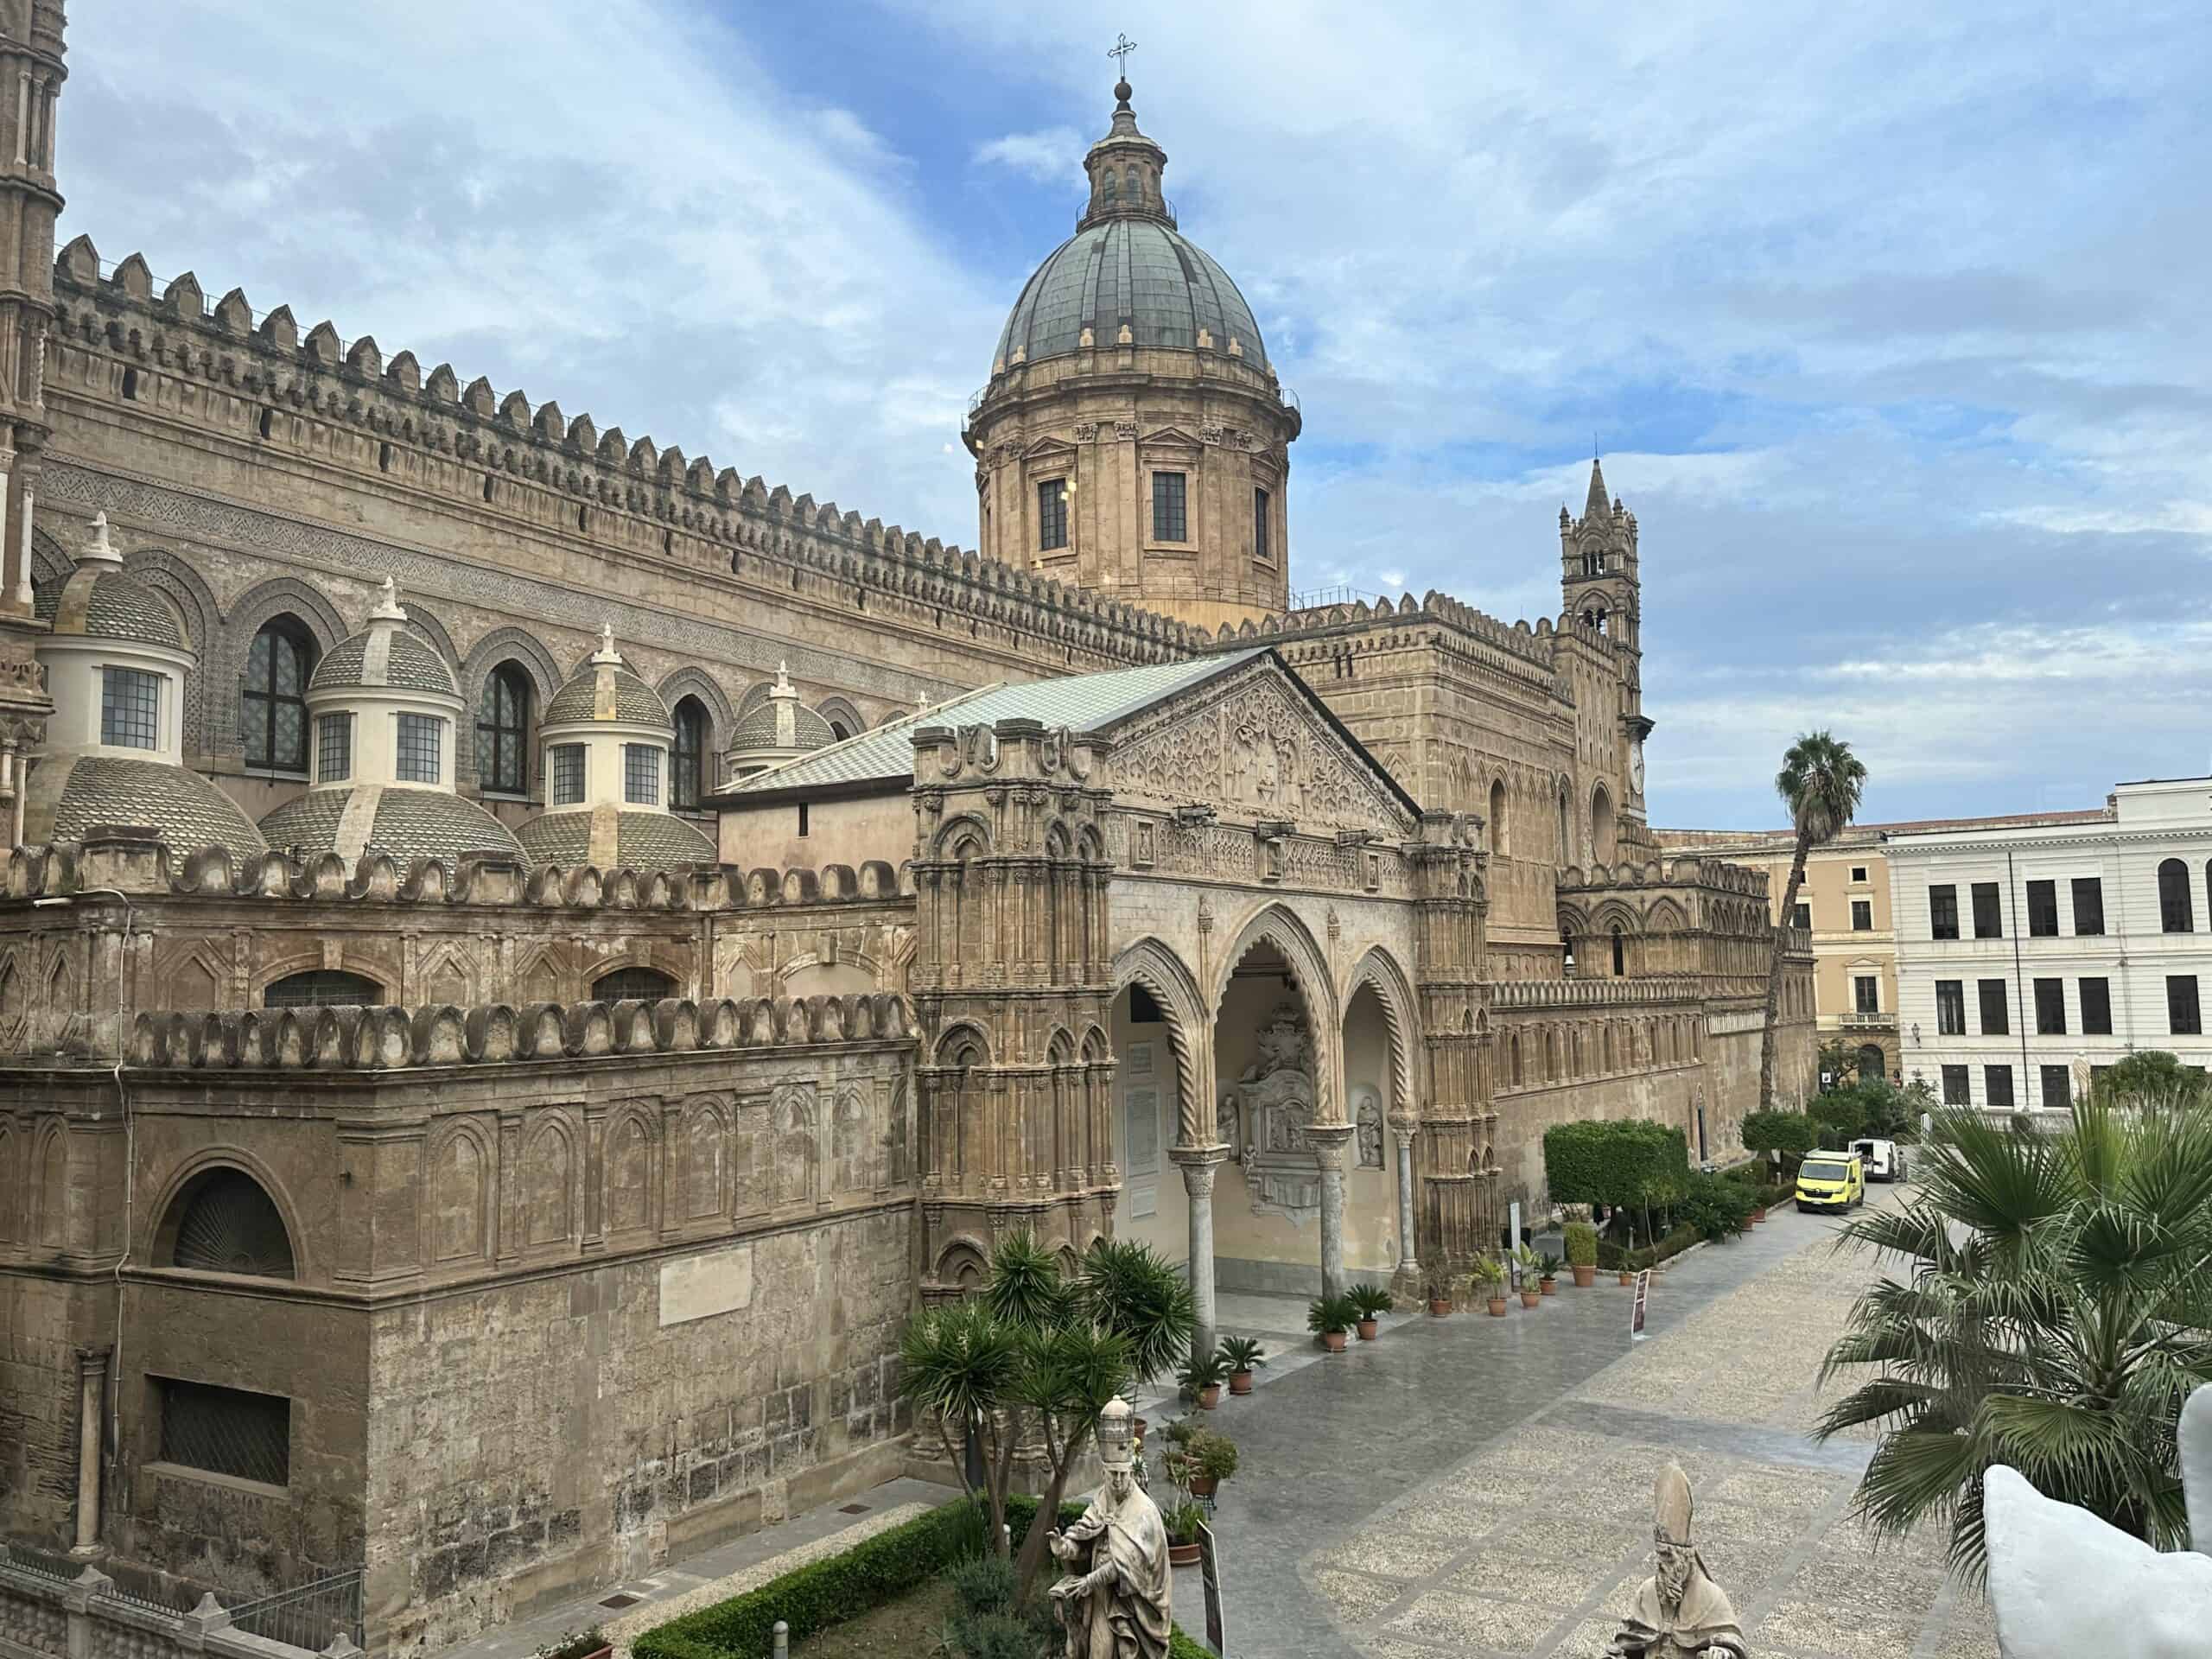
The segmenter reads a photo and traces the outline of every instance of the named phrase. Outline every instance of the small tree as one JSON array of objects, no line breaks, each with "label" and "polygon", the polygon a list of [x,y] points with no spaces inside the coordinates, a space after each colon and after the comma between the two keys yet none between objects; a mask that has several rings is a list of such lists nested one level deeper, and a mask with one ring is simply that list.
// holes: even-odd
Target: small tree
[{"label": "small tree", "polygon": [[[899,1394],[935,1419],[947,1454],[969,1492],[988,1506],[991,1551],[1005,1554],[1007,1503],[1018,1450],[1025,1445],[1043,1449],[1052,1474],[1039,1510],[1047,1520],[1029,1529],[1017,1567],[1017,1583],[1026,1597],[1043,1560],[1046,1532],[1065,1494],[1067,1478],[1110,1400],[1145,1377],[1173,1369],[1187,1351],[1196,1319],[1189,1284],[1146,1245],[1103,1239],[1093,1246],[1072,1279],[1062,1274],[1058,1255],[1023,1231],[1001,1239],[980,1294],[916,1315],[902,1335]],[[977,1433],[984,1454],[984,1486],[971,1486],[954,1425]]]},{"label": "small tree", "polygon": [[1687,1140],[1683,1130],[1646,1120],[1586,1120],[1554,1125],[1544,1135],[1547,1184],[1554,1203],[1605,1204],[1624,1212],[1643,1211],[1649,1236],[1649,1209],[1671,1204],[1685,1191],[1688,1170]]},{"label": "small tree", "polygon": [[2165,1051],[2146,1050],[2128,1055],[2113,1065],[2097,1084],[2107,1096],[2117,1098],[2168,1092],[2186,1087],[2194,1077],[2176,1055]]},{"label": "small tree", "polygon": [[1740,1135],[1746,1150],[1770,1155],[1776,1160],[1782,1179],[1793,1179],[1798,1164],[1817,1144],[1817,1133],[1813,1119],[1803,1112],[1755,1111],[1745,1115]]},{"label": "small tree", "polygon": [[1848,746],[1823,731],[1803,734],[1785,753],[1784,763],[1776,779],[1777,791],[1790,814],[1796,838],[1792,864],[1777,912],[1778,925],[1770,960],[1762,1038],[1759,1106],[1769,1109],[1774,1105],[1777,1024],[1783,965],[1779,926],[1787,926],[1802,887],[1810,849],[1831,840],[1850,823],[1859,804],[1866,776],[1865,766],[1853,755]]}]

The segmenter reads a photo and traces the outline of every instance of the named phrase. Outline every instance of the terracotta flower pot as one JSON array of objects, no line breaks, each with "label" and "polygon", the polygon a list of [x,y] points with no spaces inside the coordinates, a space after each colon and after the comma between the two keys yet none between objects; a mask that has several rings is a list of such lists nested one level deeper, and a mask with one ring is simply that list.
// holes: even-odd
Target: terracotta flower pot
[{"label": "terracotta flower pot", "polygon": [[1630,1287],[1633,1282],[1634,1275],[1632,1272],[1627,1269],[1621,1269],[1618,1274],[1618,1282],[1621,1287]]},{"label": "terracotta flower pot", "polygon": [[1573,1282],[1578,1288],[1590,1287],[1593,1285],[1595,1268],[1593,1265],[1577,1265],[1573,1268]]},{"label": "terracotta flower pot", "polygon": [[1541,1294],[1546,1296],[1555,1295],[1557,1285],[1555,1278],[1547,1276],[1540,1280],[1539,1286]]},{"label": "terracotta flower pot", "polygon": [[1231,1371],[1229,1381],[1229,1391],[1233,1395],[1249,1395],[1254,1389],[1254,1373],[1249,1370]]},{"label": "terracotta flower pot", "polygon": [[1197,1402],[1201,1409],[1211,1410],[1217,1408],[1222,1390],[1219,1383],[1208,1386],[1198,1392]]},{"label": "terracotta flower pot", "polygon": [[1508,1310],[1508,1299],[1502,1294],[1490,1296],[1488,1300],[1488,1313],[1493,1317],[1504,1317]]},{"label": "terracotta flower pot", "polygon": [[1765,1206],[1762,1205],[1756,1208],[1751,1213],[1751,1220],[1753,1224],[1758,1224],[1764,1223],[1767,1218],[1767,1210]]},{"label": "terracotta flower pot", "polygon": [[1210,1477],[1200,1475],[1192,1475],[1189,1482],[1189,1489],[1193,1497],[1212,1497],[1217,1492],[1218,1477]]},{"label": "terracotta flower pot", "polygon": [[1427,1309],[1431,1317],[1440,1318],[1447,1317],[1452,1310],[1452,1304],[1449,1299],[1431,1298],[1427,1303]]},{"label": "terracotta flower pot", "polygon": [[1357,1321],[1357,1334],[1361,1341],[1370,1341],[1376,1339],[1378,1333],[1377,1321],[1373,1319],[1363,1319]]},{"label": "terracotta flower pot", "polygon": [[1523,1288],[1519,1294],[1523,1308],[1533,1308],[1537,1306],[1541,1293]]},{"label": "terracotta flower pot", "polygon": [[1344,1351],[1346,1345],[1346,1333],[1340,1331],[1323,1332],[1322,1342],[1325,1351],[1332,1354],[1338,1354]]},{"label": "terracotta flower pot", "polygon": [[1192,1567],[1199,1564],[1202,1547],[1194,1541],[1187,1544],[1169,1543],[1168,1557],[1171,1567]]}]

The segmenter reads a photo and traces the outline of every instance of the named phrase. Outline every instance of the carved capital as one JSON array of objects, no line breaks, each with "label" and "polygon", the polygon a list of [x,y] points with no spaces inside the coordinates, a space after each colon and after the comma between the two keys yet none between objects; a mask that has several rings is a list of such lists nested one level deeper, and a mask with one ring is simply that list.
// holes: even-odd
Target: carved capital
[{"label": "carved capital", "polygon": [[1305,1127],[1305,1137],[1323,1172],[1341,1173],[1344,1170],[1347,1148],[1354,1133],[1354,1126],[1344,1123],[1314,1123]]}]

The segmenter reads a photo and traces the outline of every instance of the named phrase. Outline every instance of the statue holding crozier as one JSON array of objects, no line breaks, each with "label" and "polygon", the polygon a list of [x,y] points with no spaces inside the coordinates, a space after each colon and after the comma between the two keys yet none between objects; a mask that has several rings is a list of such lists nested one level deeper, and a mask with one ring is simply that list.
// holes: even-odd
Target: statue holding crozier
[{"label": "statue holding crozier", "polygon": [[1657,1476],[1655,1495],[1656,1572],[1639,1586],[1632,1610],[1605,1652],[1612,1659],[1744,1659],[1747,1649],[1730,1599],[1710,1578],[1691,1538],[1692,1501],[1688,1483],[1681,1467],[1670,1461]]},{"label": "statue holding crozier", "polygon": [[1052,1610],[1065,1636],[1065,1659],[1165,1659],[1170,1644],[1172,1578],[1164,1524],[1158,1507],[1134,1478],[1133,1416],[1129,1405],[1117,1395],[1106,1408],[1096,1427],[1096,1440],[1106,1478],[1079,1520],[1047,1535],[1051,1550],[1066,1571],[1051,1591]]}]

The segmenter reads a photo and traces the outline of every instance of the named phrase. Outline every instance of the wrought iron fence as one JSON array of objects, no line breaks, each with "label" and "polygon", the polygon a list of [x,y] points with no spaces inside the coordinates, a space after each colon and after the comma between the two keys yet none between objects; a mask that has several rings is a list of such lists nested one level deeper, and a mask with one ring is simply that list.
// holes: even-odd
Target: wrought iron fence
[{"label": "wrought iron fence", "polygon": [[66,1555],[15,1543],[0,1543],[0,1559],[19,1568],[41,1575],[73,1582],[83,1572],[86,1563]]},{"label": "wrought iron fence", "polygon": [[315,1652],[321,1651],[341,1631],[358,1647],[363,1643],[363,1569],[355,1568],[229,1608],[232,1629]]}]

